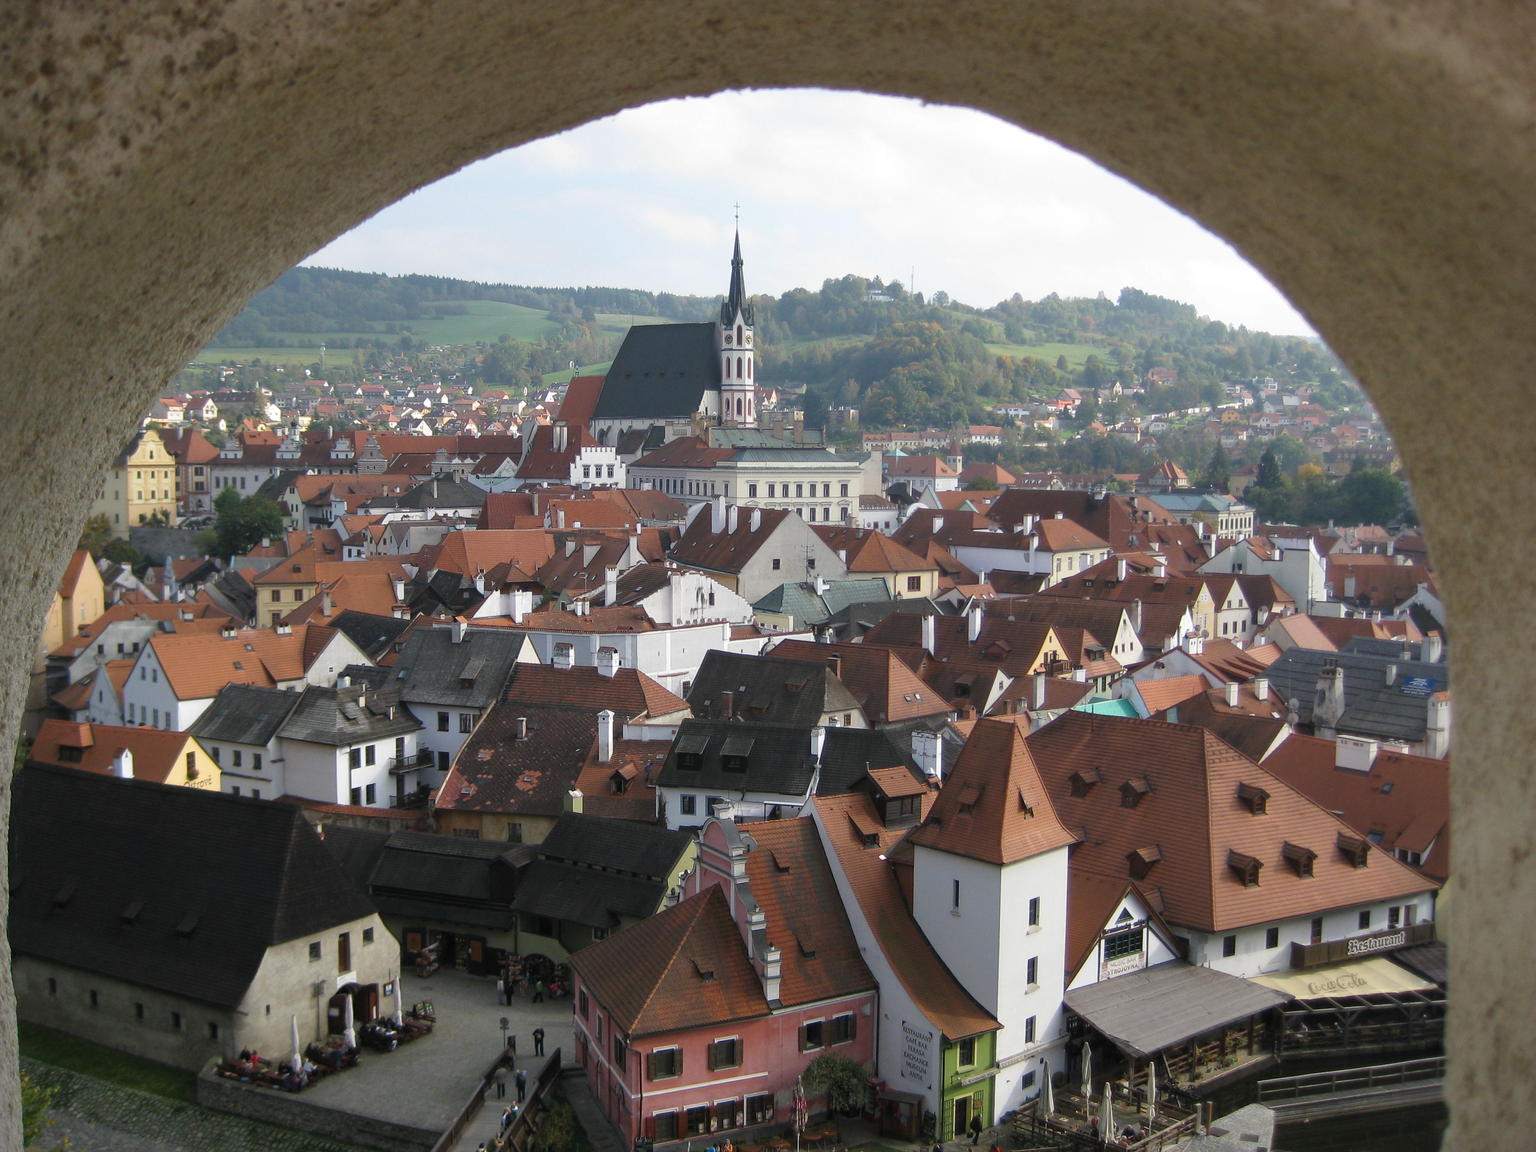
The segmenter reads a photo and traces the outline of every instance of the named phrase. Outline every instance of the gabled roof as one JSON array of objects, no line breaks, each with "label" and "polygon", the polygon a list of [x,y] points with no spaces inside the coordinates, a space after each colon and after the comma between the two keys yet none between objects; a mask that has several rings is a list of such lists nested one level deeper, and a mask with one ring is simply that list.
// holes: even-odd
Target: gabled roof
[{"label": "gabled roof", "polygon": [[330,619],[329,626],[347,636],[358,649],[371,660],[378,662],[384,658],[401,636],[411,629],[413,621],[389,615],[378,615],[346,609],[341,611]]},{"label": "gabled roof", "polygon": [[689,416],[698,411],[704,394],[721,386],[717,349],[717,325],[711,322],[635,325],[629,329],[607,373],[592,419],[648,418],[663,419]]},{"label": "gabled roof", "polygon": [[809,727],[820,722],[824,713],[850,712],[860,708],[858,701],[824,663],[809,666],[804,661],[709,650],[694,677],[687,701],[697,715],[712,717],[728,714],[744,720]]},{"label": "gabled roof", "polygon": [[527,638],[523,634],[502,629],[465,629],[460,640],[454,641],[455,628],[418,628],[411,631],[392,667],[401,699],[413,704],[485,709],[501,697]]},{"label": "gabled roof", "polygon": [[876,982],[861,955],[813,821],[809,817],[791,820],[755,822],[740,828],[741,839],[747,844],[746,867],[752,897],[764,914],[767,939],[781,950],[781,982],[778,1001],[787,1006],[809,1004],[875,990]]},{"label": "gabled roof", "polygon": [[672,831],[663,827],[578,813],[563,814],[537,848],[542,859],[584,866],[590,869],[621,873],[653,881],[666,881],[693,839],[687,831]]},{"label": "gabled roof", "polygon": [[766,1016],[769,1008],[721,888],[714,886],[573,954],[571,962],[590,994],[609,1011],[615,1029],[633,1038]]},{"label": "gabled roof", "polygon": [[[1427,891],[1434,884],[1384,853],[1371,853],[1366,867],[1356,868],[1338,847],[1339,833],[1354,834],[1343,822],[1203,729],[1188,725],[1091,715],[1071,710],[1026,739],[1061,821],[1080,835],[1072,864],[1109,876],[1128,877],[1128,854],[1147,845],[1158,844],[1162,856],[1141,884],[1171,923],[1214,932]],[[1316,853],[1312,876],[1299,876],[1282,850],[1287,841]],[[1229,852],[1260,862],[1258,884],[1247,887],[1229,865]],[[1265,792],[1264,811],[1255,813],[1239,794],[1240,784]]]},{"label": "gabled roof", "polygon": [[792,639],[783,641],[772,650],[772,657],[825,665],[831,668],[856,701],[870,725],[895,724],[923,718],[947,715],[950,709],[944,698],[936,693],[889,649],[870,643],[846,643],[824,644]]},{"label": "gabled roof", "polygon": [[[375,914],[373,904],[350,882],[298,808],[223,794],[33,765],[17,773],[10,841],[10,942],[15,952],[230,1009],[240,1005],[270,946],[325,931]],[[175,835],[147,835],[152,829],[175,829]]]},{"label": "gabled roof", "polygon": [[[1428,696],[1449,690],[1451,671],[1448,663],[1414,660],[1415,651],[1392,641],[1369,641],[1356,638],[1335,654],[1293,647],[1267,669],[1273,690],[1283,701],[1294,702],[1301,726],[1313,725],[1318,681],[1330,661],[1342,671],[1345,708],[1336,728],[1340,731],[1376,738],[1414,742],[1424,740],[1428,719]],[[1395,669],[1391,684],[1387,679],[1387,668]]]},{"label": "gabled roof", "polygon": [[1138,681],[1135,690],[1139,695],[1148,716],[1156,716],[1206,691],[1206,684],[1203,677],[1196,675],[1187,675],[1158,679]]},{"label": "gabled roof", "polygon": [[491,707],[462,748],[437,794],[436,809],[556,817],[565,810],[568,791],[574,784],[597,730],[596,712],[588,708],[553,707],[503,702]]},{"label": "gabled roof", "polygon": [[1021,727],[1009,721],[983,719],[974,729],[924,822],[908,837],[911,844],[995,864],[1008,864],[1071,845],[1076,838],[1057,818],[1051,799],[1030,754]]},{"label": "gabled roof", "polygon": [[189,727],[188,732],[197,738],[220,742],[265,746],[274,738],[299,701],[299,694],[270,686],[231,684],[221,689],[210,705]]},{"label": "gabled roof", "polygon": [[[739,573],[793,513],[789,509],[741,508],[738,512],[736,532],[714,532],[711,527],[711,512],[707,509],[697,515],[684,532],[671,553],[671,559],[676,563],[709,571]],[[754,517],[760,521],[758,530],[751,530]]]},{"label": "gabled roof", "polygon": [[409,709],[399,703],[398,691],[394,689],[381,691],[367,685],[344,686],[339,683],[333,687],[308,686],[303,689],[294,708],[279,730],[279,735],[287,739],[340,747],[385,740],[419,730],[423,727]]},{"label": "gabled roof", "polygon": [[764,793],[792,798],[806,796],[815,777],[816,759],[812,754],[809,727],[724,720],[684,719],[656,781],[660,787],[681,787],[718,794]]},{"label": "gabled roof", "polygon": [[153,651],[177,698],[183,701],[212,697],[227,683],[269,686],[302,679],[309,664],[336,634],[331,628],[315,625],[297,625],[283,635],[274,629],[243,629],[230,636],[219,634],[188,635],[160,634],[151,639],[146,649]]},{"label": "gabled roof", "polygon": [[912,917],[890,858],[906,832],[885,828],[871,798],[862,792],[837,796],[819,797],[814,801],[826,845],[836,857],[864,919],[903,989],[945,1038],[952,1041],[997,1030],[1001,1026],[953,976]]},{"label": "gabled roof", "polygon": [[604,676],[593,666],[559,668],[552,665],[517,663],[505,696],[507,703],[526,706],[561,706],[586,708],[594,713],[606,709],[614,711],[619,722],[688,712],[689,704],[649,676],[632,668],[618,668],[611,677]]},{"label": "gabled roof", "polygon": [[[125,750],[132,754],[133,778],[163,783],[173,770],[179,767],[179,759],[186,750],[201,751],[189,733],[145,727],[82,723],[46,718],[42,722],[28,755],[28,761],[75,768],[87,772],[111,774],[116,757]],[[73,750],[78,758],[67,759],[65,749]]]}]

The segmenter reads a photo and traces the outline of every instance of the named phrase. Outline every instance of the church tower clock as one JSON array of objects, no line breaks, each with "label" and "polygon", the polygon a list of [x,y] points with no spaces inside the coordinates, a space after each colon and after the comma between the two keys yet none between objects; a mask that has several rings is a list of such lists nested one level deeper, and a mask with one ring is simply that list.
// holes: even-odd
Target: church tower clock
[{"label": "church tower clock", "polygon": [[756,427],[753,333],[753,306],[744,289],[743,263],[738,232],[735,241],[729,292],[721,311],[718,346],[721,370],[720,393],[722,426]]}]

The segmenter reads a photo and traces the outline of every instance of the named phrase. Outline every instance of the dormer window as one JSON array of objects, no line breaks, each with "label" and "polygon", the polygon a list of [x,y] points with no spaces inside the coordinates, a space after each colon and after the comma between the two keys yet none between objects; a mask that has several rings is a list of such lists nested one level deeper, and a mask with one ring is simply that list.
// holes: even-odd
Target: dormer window
[{"label": "dormer window", "polygon": [[1363,868],[1368,865],[1368,859],[1371,845],[1368,840],[1340,831],[1337,837],[1336,843],[1339,850],[1355,869]]},{"label": "dormer window", "polygon": [[959,814],[969,814],[973,812],[976,804],[980,797],[982,790],[974,785],[966,785],[959,795]]},{"label": "dormer window", "polygon": [[1298,877],[1309,877],[1313,876],[1316,853],[1311,850],[1287,841],[1282,845],[1282,855],[1290,864]]},{"label": "dormer window", "polygon": [[1142,800],[1150,791],[1150,786],[1144,777],[1134,777],[1120,785],[1121,800],[1122,808],[1136,808]]},{"label": "dormer window", "polygon": [[1267,811],[1268,792],[1261,788],[1247,783],[1239,782],[1237,789],[1237,799],[1246,806],[1253,815],[1264,815]]},{"label": "dormer window", "polygon": [[1081,798],[1086,796],[1094,785],[1101,781],[1101,776],[1097,768],[1091,768],[1084,770],[1074,771],[1069,778],[1071,789],[1071,795],[1076,798]]},{"label": "dormer window", "polygon": [[1229,849],[1227,860],[1228,866],[1245,888],[1259,887],[1259,875],[1263,865],[1257,858]]},{"label": "dormer window", "polygon": [[1127,858],[1130,875],[1137,880],[1145,879],[1155,864],[1159,862],[1161,858],[1160,847],[1155,844],[1135,849],[1127,854]]}]

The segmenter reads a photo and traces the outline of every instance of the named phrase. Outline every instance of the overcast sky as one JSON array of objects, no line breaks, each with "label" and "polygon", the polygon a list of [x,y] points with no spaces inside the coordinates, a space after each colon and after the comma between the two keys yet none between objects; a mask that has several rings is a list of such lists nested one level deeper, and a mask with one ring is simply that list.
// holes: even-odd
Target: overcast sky
[{"label": "overcast sky", "polygon": [[735,93],[649,105],[486,159],[405,199],[313,254],[307,264],[393,274],[417,273],[540,286],[596,285],[706,295],[726,292],[734,207],[738,202],[748,292],[774,294],[851,274],[900,280],[926,295],[941,290],[972,306],[988,307],[1012,295],[1114,296],[1126,285],[1186,302],[1212,318],[1282,334],[1311,334],[1311,329],[1274,288],[1227,245],[1169,207],[1068,150],[980,112],[873,95],[799,90]]}]

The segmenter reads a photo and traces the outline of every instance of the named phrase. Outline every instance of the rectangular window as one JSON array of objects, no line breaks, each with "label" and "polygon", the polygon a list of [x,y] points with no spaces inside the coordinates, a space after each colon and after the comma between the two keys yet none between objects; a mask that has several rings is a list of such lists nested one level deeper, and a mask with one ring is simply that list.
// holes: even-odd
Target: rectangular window
[{"label": "rectangular window", "polygon": [[449,713],[440,710],[437,714],[437,730],[441,732],[447,732],[449,729]]},{"label": "rectangular window", "polygon": [[775,494],[775,484],[771,482],[767,484],[767,498],[774,498]]},{"label": "rectangular window", "polygon": [[680,814],[685,815],[696,815],[696,795],[687,794],[680,796],[679,803]]},{"label": "rectangular window", "polygon": [[773,1120],[774,1110],[773,1104],[774,1098],[772,1094],[761,1094],[747,1097],[746,1102],[746,1123],[750,1125],[769,1124]]},{"label": "rectangular window", "polygon": [[251,766],[253,770],[258,772],[262,770],[262,754],[259,752],[253,752],[252,757],[252,762]]},{"label": "rectangular window", "polygon": [[652,1051],[648,1058],[648,1078],[653,1081],[678,1077],[682,1072],[683,1062],[682,1049],[675,1047]]},{"label": "rectangular window", "polygon": [[676,1111],[656,1112],[653,1117],[654,1129],[654,1140],[659,1143],[676,1140],[679,1136],[678,1115]]},{"label": "rectangular window", "polygon": [[1310,942],[1314,944],[1322,942],[1324,922],[1322,917],[1312,918],[1310,929]]},{"label": "rectangular window", "polygon": [[834,1045],[851,1042],[856,1037],[856,1018],[852,1013],[835,1016],[831,1022],[831,1036],[830,1043]]},{"label": "rectangular window", "polygon": [[322,945],[321,941],[311,941],[308,946],[308,956],[310,961],[317,961],[321,959],[322,953]]},{"label": "rectangular window", "polygon": [[799,1031],[799,1050],[803,1052],[821,1049],[825,1046],[824,1033],[824,1021],[817,1020],[803,1024]]},{"label": "rectangular window", "polygon": [[781,568],[781,560],[777,557],[773,557],[771,563],[771,569],[778,572]]},{"label": "rectangular window", "polygon": [[1236,955],[1237,938],[1235,934],[1224,936],[1222,942],[1222,955],[1225,957],[1232,957]]},{"label": "rectangular window", "polygon": [[370,945],[374,942],[374,929],[370,927],[362,929],[361,937],[362,942],[365,946]]},{"label": "rectangular window", "polygon": [[1037,1017],[1031,1016],[1025,1020],[1025,1043],[1034,1043],[1036,1040],[1036,1027]]},{"label": "rectangular window", "polygon": [[690,1136],[702,1135],[708,1131],[710,1110],[707,1104],[688,1108],[685,1113],[686,1121],[686,1134]]},{"label": "rectangular window", "polygon": [[952,881],[952,912],[958,912],[960,908],[960,880],[957,878]]},{"label": "rectangular window", "polygon": [[1034,986],[1038,984],[1038,957],[1030,957],[1026,962],[1026,986]]},{"label": "rectangular window", "polygon": [[373,782],[365,786],[365,792],[364,803],[367,805],[373,805],[376,801],[376,786]]},{"label": "rectangular window", "polygon": [[614,1063],[620,1070],[624,1069],[626,1064],[627,1046],[621,1034],[615,1034],[612,1038],[612,1055]]},{"label": "rectangular window", "polygon": [[578,1002],[579,1006],[579,1014],[584,1022],[588,1020],[589,1012],[589,997],[586,990],[582,989],[579,994]]},{"label": "rectangular window", "polygon": [[461,734],[467,734],[473,731],[474,718],[474,714],[466,712],[459,715],[459,723],[458,727]]},{"label": "rectangular window", "polygon": [[141,1002],[135,1002],[134,1007],[134,1016],[136,1020],[143,1021],[145,1017],[145,1005]]},{"label": "rectangular window", "polygon": [[957,1052],[957,1066],[962,1068],[973,1066],[976,1062],[976,1042],[974,1038],[965,1038],[958,1041]]},{"label": "rectangular window", "polygon": [[239,768],[242,766],[243,756],[242,750],[235,748],[232,752],[232,767]]},{"label": "rectangular window", "polygon": [[207,1028],[209,1041],[218,1041],[220,1033],[219,1026],[216,1022],[208,1022]]},{"label": "rectangular window", "polygon": [[1401,918],[1401,910],[1400,906],[1393,906],[1388,909],[1388,928],[1398,928]]},{"label": "rectangular window", "polygon": [[181,1031],[183,1027],[183,1018],[180,1012],[172,1011],[170,1015],[172,1029],[176,1031]]},{"label": "rectangular window", "polygon": [[728,1038],[714,1041],[710,1046],[708,1053],[708,1066],[711,1071],[739,1067],[741,1063],[741,1042],[739,1038]]},{"label": "rectangular window", "polygon": [[1358,927],[1362,930],[1369,929],[1371,922],[1371,913],[1368,909],[1360,912],[1358,918]]},{"label": "rectangular window", "polygon": [[1038,927],[1040,923],[1040,898],[1036,897],[1029,900],[1028,907],[1027,925],[1033,927]]},{"label": "rectangular window", "polygon": [[371,744],[365,747],[365,754],[364,758],[367,765],[372,766],[376,764],[376,746]]},{"label": "rectangular window", "polygon": [[349,802],[351,806],[358,807],[363,805],[362,794],[362,789],[359,787],[354,787],[350,789],[349,798]]},{"label": "rectangular window", "polygon": [[361,749],[354,747],[349,750],[348,755],[348,759],[349,767],[354,769],[361,766]]},{"label": "rectangular window", "polygon": [[921,576],[908,576],[906,579],[906,587],[908,591],[921,591]]},{"label": "rectangular window", "polygon": [[845,498],[849,496],[849,486],[847,482],[842,482],[840,485],[840,497]]},{"label": "rectangular window", "polygon": [[748,484],[748,494],[749,498],[756,498],[758,495],[758,485],[754,483]]},{"label": "rectangular window", "polygon": [[221,764],[221,760],[222,750],[218,747],[213,747],[211,750],[211,754],[215,764]]},{"label": "rectangular window", "polygon": [[1265,946],[1268,950],[1279,946],[1279,930],[1278,926],[1272,926],[1266,929]]}]

